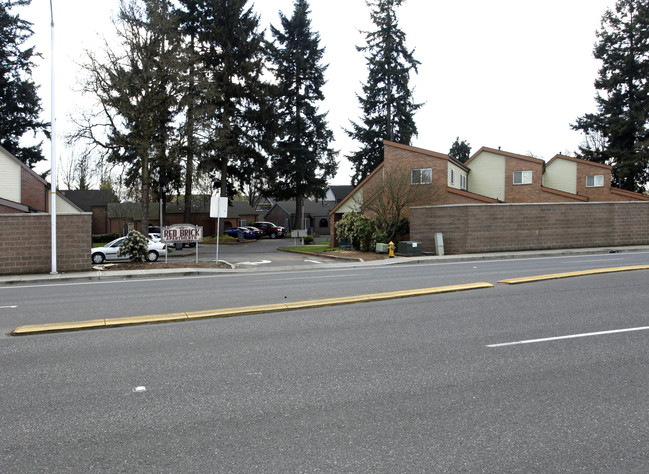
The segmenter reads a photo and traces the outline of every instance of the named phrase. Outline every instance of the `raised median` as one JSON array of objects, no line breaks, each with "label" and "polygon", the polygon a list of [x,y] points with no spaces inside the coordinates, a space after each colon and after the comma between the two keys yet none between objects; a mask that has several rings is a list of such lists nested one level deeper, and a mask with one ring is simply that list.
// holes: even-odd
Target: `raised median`
[{"label": "raised median", "polygon": [[29,325],[18,327],[11,334],[17,336],[62,332],[159,323],[186,321],[200,319],[228,317],[322,307],[394,299],[487,288],[493,287],[491,283],[481,282],[475,283],[409,290],[405,290],[371,294],[294,302],[220,309],[203,311],[114,318],[96,319],[83,321]]}]

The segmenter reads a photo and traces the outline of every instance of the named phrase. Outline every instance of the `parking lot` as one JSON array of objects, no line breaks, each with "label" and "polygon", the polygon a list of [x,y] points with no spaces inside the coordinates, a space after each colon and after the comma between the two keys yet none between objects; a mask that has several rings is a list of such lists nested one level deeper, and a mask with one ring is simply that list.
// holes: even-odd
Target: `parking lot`
[{"label": "parking lot", "polygon": [[[281,251],[277,248],[295,245],[295,239],[288,237],[280,239],[273,239],[265,238],[258,240],[250,240],[235,244],[219,245],[218,252],[218,260],[230,263],[238,268],[253,267],[270,267],[299,265],[330,264],[336,261],[326,258]],[[196,260],[196,248],[184,248],[180,250],[171,247],[168,256],[168,262],[184,261],[189,265]],[[202,262],[216,261],[216,244],[198,244],[198,260]],[[327,236],[317,238],[316,242],[326,240]]]}]

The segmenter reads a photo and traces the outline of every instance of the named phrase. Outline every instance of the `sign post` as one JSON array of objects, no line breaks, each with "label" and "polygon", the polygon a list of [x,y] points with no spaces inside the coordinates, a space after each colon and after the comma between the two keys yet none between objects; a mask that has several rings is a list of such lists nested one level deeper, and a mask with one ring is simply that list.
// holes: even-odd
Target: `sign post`
[{"label": "sign post", "polygon": [[210,218],[217,218],[217,229],[216,258],[216,264],[218,267],[219,257],[219,251],[220,229],[220,217],[227,218],[228,202],[227,197],[222,197],[218,194],[211,197],[210,214]]},{"label": "sign post", "polygon": [[[203,240],[203,227],[190,224],[175,224],[171,226],[161,228],[161,241],[165,243],[196,243],[196,263],[198,263],[198,243]],[[167,263],[167,256],[165,256],[165,263]]]}]

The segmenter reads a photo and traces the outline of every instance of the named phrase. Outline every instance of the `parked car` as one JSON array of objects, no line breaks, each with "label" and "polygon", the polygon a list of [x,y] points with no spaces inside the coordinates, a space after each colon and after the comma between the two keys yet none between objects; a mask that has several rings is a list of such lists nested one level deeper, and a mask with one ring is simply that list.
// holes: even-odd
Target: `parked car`
[{"label": "parked car", "polygon": [[246,226],[246,228],[250,230],[254,235],[254,238],[257,239],[261,238],[263,236],[263,232],[259,229],[255,227],[251,226]]},{"label": "parked car", "polygon": [[248,239],[254,239],[255,237],[254,233],[252,231],[245,227],[231,227],[233,228],[226,229],[223,233],[232,237],[238,238],[240,232],[243,233],[243,238]]},{"label": "parked car", "polygon": [[257,228],[262,232],[264,236],[269,236],[271,239],[284,237],[286,235],[286,231],[284,227],[278,226],[270,222],[264,221],[256,222],[252,225]]},{"label": "parked car", "polygon": [[[117,254],[120,246],[127,237],[121,237],[110,242],[100,247],[91,248],[91,260],[93,264],[100,264],[106,261],[128,260],[130,256],[118,256]],[[148,243],[147,261],[152,262],[156,262],[160,255],[165,255],[167,251],[167,248],[165,244],[161,242],[155,242],[149,238]]]},{"label": "parked car", "polygon": [[149,235],[149,239],[155,242],[160,242],[161,240],[161,234],[159,233],[154,233],[150,232]]}]

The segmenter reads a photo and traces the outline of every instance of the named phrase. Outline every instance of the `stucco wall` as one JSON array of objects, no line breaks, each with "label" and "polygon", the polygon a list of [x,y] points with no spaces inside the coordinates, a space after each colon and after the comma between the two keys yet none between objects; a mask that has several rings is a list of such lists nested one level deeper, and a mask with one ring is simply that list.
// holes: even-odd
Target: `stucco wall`
[{"label": "stucco wall", "polygon": [[442,232],[444,240],[445,254],[454,254],[547,249],[601,247],[649,244],[649,202],[587,202],[582,203],[454,205],[415,207],[411,208],[410,239],[422,243],[423,252],[434,252],[434,233]]},{"label": "stucco wall", "polygon": [[[51,215],[43,213],[22,214],[0,214],[0,274],[50,273],[51,269]],[[81,214],[57,214],[57,271],[62,272],[90,270],[91,266],[90,253],[91,245],[91,212]]]}]

